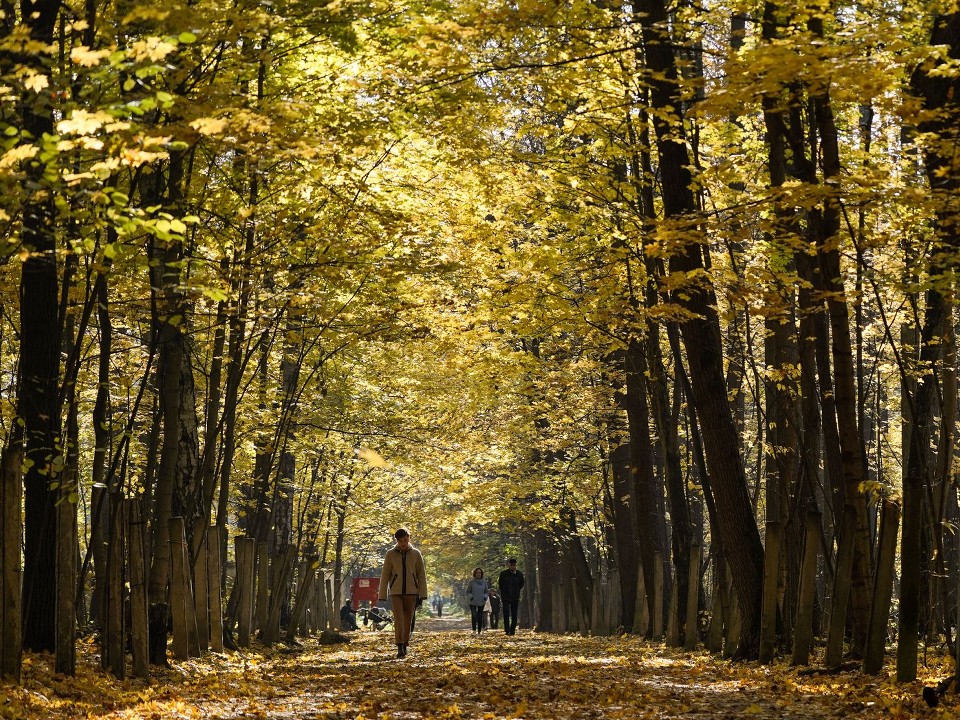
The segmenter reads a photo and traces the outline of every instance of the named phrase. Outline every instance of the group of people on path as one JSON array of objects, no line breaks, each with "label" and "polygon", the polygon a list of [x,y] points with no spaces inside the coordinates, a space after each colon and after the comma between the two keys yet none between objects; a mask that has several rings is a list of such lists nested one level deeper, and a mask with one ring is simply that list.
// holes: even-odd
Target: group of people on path
[{"label": "group of people on path", "polygon": [[[378,598],[380,602],[391,601],[398,659],[406,656],[416,610],[428,598],[424,561],[421,552],[411,544],[410,532],[405,528],[400,528],[394,534],[396,544],[386,553],[380,580]],[[476,568],[468,586],[468,596],[475,632],[479,633],[483,630],[484,608],[489,605],[492,619],[493,597],[498,597],[504,613],[504,629],[507,635],[515,635],[520,595],[524,582],[523,574],[517,568],[517,559],[510,558],[506,569],[501,572],[498,581],[499,593],[493,591],[484,575],[482,568]]]},{"label": "group of people on path", "polygon": [[479,634],[485,629],[485,615],[489,614],[491,626],[497,629],[501,607],[504,615],[504,629],[507,635],[514,635],[516,630],[520,593],[524,585],[524,576],[517,568],[517,559],[509,558],[508,567],[501,572],[498,579],[499,592],[491,586],[484,574],[484,570],[480,567],[475,568],[467,585],[466,594],[471,613],[472,632]]}]

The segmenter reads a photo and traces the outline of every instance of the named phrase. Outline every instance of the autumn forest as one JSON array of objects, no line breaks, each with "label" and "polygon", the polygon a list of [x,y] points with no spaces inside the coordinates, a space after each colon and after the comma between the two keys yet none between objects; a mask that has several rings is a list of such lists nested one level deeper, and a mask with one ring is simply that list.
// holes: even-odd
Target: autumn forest
[{"label": "autumn forest", "polygon": [[960,265],[960,13],[952,0],[913,2],[581,0],[299,0],[253,1],[0,0],[0,672],[13,687],[38,653],[69,678],[83,653],[95,653],[104,676],[145,678],[174,662],[245,648],[302,642],[334,629],[352,578],[377,576],[396,527],[407,526],[426,559],[430,591],[457,601],[475,565],[494,575],[511,555],[527,574],[519,624],[539,637],[630,638],[723,661],[841,668],[915,683],[930,656],[960,653],[960,467],[955,282]]}]

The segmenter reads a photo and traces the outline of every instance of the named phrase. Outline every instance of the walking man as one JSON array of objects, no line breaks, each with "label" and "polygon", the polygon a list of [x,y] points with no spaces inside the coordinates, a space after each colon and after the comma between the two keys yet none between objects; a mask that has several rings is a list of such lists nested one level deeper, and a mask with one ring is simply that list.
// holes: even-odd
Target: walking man
[{"label": "walking man", "polygon": [[517,568],[517,558],[509,558],[508,563],[508,568],[502,571],[499,576],[498,583],[502,605],[504,620],[504,627],[506,635],[514,635],[517,623],[518,610],[521,591],[524,585],[524,576]]},{"label": "walking man", "polygon": [[419,550],[411,545],[409,532],[403,527],[395,532],[396,545],[386,553],[379,588],[379,601],[384,603],[389,595],[391,599],[398,659],[406,656],[416,610],[428,596],[423,558]]}]

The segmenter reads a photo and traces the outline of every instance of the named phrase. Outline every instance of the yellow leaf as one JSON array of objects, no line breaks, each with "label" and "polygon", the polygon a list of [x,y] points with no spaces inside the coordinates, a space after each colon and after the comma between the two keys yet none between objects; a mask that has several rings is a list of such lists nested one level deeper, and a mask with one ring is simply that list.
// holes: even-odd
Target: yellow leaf
[{"label": "yellow leaf", "polygon": [[106,113],[101,111],[91,113],[85,110],[78,109],[73,111],[68,119],[60,121],[57,125],[57,131],[61,134],[72,134],[87,135],[92,134],[100,130],[105,124],[113,121],[112,117]]},{"label": "yellow leaf", "polygon": [[389,463],[378,453],[374,450],[363,447],[362,446],[357,453],[358,457],[366,462],[373,467],[384,468],[388,467]]},{"label": "yellow leaf", "polygon": [[158,37],[149,37],[144,40],[133,43],[130,50],[130,55],[133,60],[149,60],[155,62],[161,61],[177,49],[176,45]]},{"label": "yellow leaf", "polygon": [[45,75],[37,74],[29,74],[24,81],[24,86],[28,89],[33,90],[38,93],[45,88],[49,86],[49,80]]},{"label": "yellow leaf", "polygon": [[190,122],[190,126],[202,135],[217,135],[223,133],[227,125],[226,120],[219,118],[199,118]]},{"label": "yellow leaf", "polygon": [[35,146],[29,145],[20,145],[9,150],[0,157],[0,168],[8,168],[12,167],[19,162],[26,159],[34,157],[40,150]]},{"label": "yellow leaf", "polygon": [[86,46],[80,46],[72,49],[70,55],[71,63],[85,67],[92,67],[96,66],[104,59],[110,56],[111,50],[94,50]]}]

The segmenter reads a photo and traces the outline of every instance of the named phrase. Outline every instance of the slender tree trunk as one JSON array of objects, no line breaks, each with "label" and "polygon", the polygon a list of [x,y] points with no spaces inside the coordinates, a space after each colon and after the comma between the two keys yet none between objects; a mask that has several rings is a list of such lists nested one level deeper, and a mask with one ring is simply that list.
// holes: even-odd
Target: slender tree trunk
[{"label": "slender tree trunk", "polygon": [[[955,148],[958,135],[956,122],[960,111],[960,80],[952,74],[932,73],[930,64],[918,66],[911,80],[912,91],[923,100],[925,111],[940,111],[933,119],[920,123],[920,131],[938,135],[942,145],[927,145],[924,153],[925,169],[935,198],[944,203],[937,208],[938,242],[930,256],[928,271],[932,285],[927,291],[920,341],[920,365],[924,372],[910,407],[913,418],[907,466],[904,480],[901,558],[922,558],[921,538],[923,502],[933,479],[927,453],[932,441],[937,384],[942,370],[941,346],[937,340],[948,317],[947,295],[960,244],[960,225],[953,207],[960,184],[960,177],[949,154]],[[919,633],[921,570],[920,562],[904,562],[901,571],[901,587],[897,665],[897,680],[908,681],[916,679]],[[950,60],[960,59],[960,12],[935,17],[931,45],[946,46]]]},{"label": "slender tree trunk", "polygon": [[[753,658],[758,650],[762,562],[762,544],[750,502],[736,428],[726,394],[720,326],[715,295],[711,288],[698,282],[676,298],[692,316],[681,327],[689,367],[695,405],[701,422],[706,457],[716,493],[722,543],[728,556],[744,620],[738,654]],[[692,237],[670,257],[670,271],[694,274],[705,268],[696,216],[697,209],[691,189],[690,161],[683,140],[682,124],[665,119],[681,107],[677,67],[668,28],[666,6],[659,0],[642,0],[635,7],[635,19],[641,27],[647,67],[651,76],[651,107],[656,111],[654,120],[663,190],[664,214],[674,231],[684,230]]]},{"label": "slender tree trunk", "polygon": [[[55,224],[57,213],[53,189],[47,187],[43,177],[45,164],[31,162],[26,165],[26,200],[22,214],[22,241],[29,254],[23,262],[20,285],[20,326],[31,330],[21,334],[18,388],[18,414],[24,423],[25,471],[23,605],[23,647],[35,651],[55,651],[56,590],[57,502],[59,494],[52,487],[62,468],[61,409],[59,401],[60,358],[62,330],[59,316],[59,287],[56,251]],[[53,109],[44,96],[32,92],[22,103],[22,126],[24,134],[42,143],[42,138],[53,135]],[[42,5],[24,4],[23,21],[32,39],[44,45],[51,45],[60,7],[57,0]],[[19,60],[26,65],[34,65],[40,75],[47,73],[42,54],[31,54]]]},{"label": "slender tree trunk", "polygon": [[632,343],[625,358],[626,364],[626,395],[625,402],[628,415],[630,439],[630,459],[636,507],[639,546],[649,617],[653,618],[656,603],[654,578],[657,552],[662,557],[668,557],[667,549],[658,530],[664,516],[662,497],[654,471],[654,455],[649,424],[649,411],[644,380],[645,360],[638,344]]},{"label": "slender tree trunk", "polygon": [[543,530],[536,530],[535,535],[537,554],[537,573],[540,581],[538,586],[540,590],[538,607],[539,611],[536,623],[538,630],[544,632],[555,632],[559,630],[554,623],[556,592],[559,586],[559,559],[554,538],[547,532]]},{"label": "slender tree trunk", "polygon": [[[181,437],[181,381],[186,341],[183,331],[185,309],[179,294],[180,268],[183,248],[177,243],[167,247],[153,251],[156,261],[152,270],[152,286],[159,289],[160,296],[157,302],[155,324],[159,347],[158,376],[163,438],[152,506],[151,546],[152,552],[148,585],[148,600],[150,607],[150,663],[166,665],[166,644],[169,615],[169,588],[171,568],[171,554],[169,528],[174,506]],[[143,199],[163,197],[162,187],[147,187]],[[171,176],[176,176],[175,168],[171,167]],[[159,182],[159,178],[153,177],[153,183]],[[170,160],[181,157],[175,154]]]},{"label": "slender tree trunk", "polygon": [[635,510],[637,501],[630,463],[630,449],[629,442],[619,442],[609,451],[609,460],[612,482],[611,505],[614,540],[613,545],[620,581],[620,589],[623,603],[621,624],[625,627],[633,628],[636,610],[636,604],[638,573],[641,561],[639,542],[639,534]]}]

